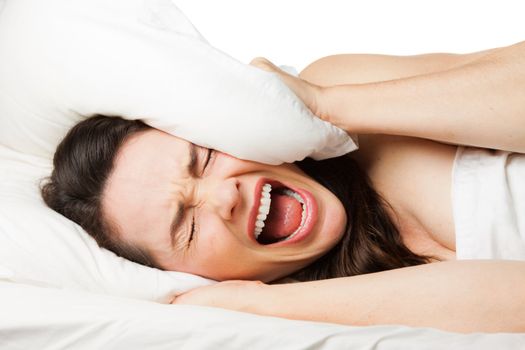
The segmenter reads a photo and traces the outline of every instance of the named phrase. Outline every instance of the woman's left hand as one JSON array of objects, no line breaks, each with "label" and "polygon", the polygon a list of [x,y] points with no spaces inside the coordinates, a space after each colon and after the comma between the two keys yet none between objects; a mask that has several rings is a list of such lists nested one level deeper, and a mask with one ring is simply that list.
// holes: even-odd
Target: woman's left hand
[{"label": "woman's left hand", "polygon": [[269,286],[259,281],[251,281],[233,280],[218,283],[214,285],[197,288],[177,296],[170,302],[173,304],[186,304],[217,307],[246,312],[257,313],[262,300],[265,300],[263,295]]}]

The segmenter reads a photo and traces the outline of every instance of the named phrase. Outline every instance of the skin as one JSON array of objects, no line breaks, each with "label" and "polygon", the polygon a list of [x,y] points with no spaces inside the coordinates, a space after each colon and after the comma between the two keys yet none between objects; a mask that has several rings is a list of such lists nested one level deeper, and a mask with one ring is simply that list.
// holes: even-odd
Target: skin
[{"label": "skin", "polygon": [[[273,166],[237,159],[226,154],[214,151],[208,164],[204,170],[208,149],[197,147],[197,178],[187,173],[186,166],[189,162],[189,142],[154,129],[134,135],[123,144],[117,154],[115,165],[103,194],[102,206],[105,213],[118,228],[121,239],[147,250],[163,269],[192,273],[216,280],[239,279],[252,279],[271,281],[287,275],[311,263],[334,246],[341,237],[346,223],[346,217],[343,206],[333,194],[301,171],[297,166],[290,164]],[[316,199],[318,207],[318,219],[310,235],[301,241],[284,246],[262,245],[253,240],[247,230],[248,217],[254,202],[254,190],[256,182],[262,177],[278,180],[282,183],[310,191]],[[186,209],[182,228],[172,245],[170,235],[170,224],[177,210],[179,200],[183,202]],[[195,218],[195,233],[190,241],[192,214]]]}]

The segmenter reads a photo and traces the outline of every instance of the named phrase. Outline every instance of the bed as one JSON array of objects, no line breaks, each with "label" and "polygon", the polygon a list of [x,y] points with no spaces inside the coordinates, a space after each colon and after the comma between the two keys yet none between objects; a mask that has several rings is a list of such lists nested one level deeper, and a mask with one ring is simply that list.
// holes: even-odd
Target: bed
[{"label": "bed", "polygon": [[0,348],[7,350],[24,349],[187,349],[355,349],[440,349],[474,349],[478,350],[507,349],[523,349],[525,334],[462,334],[442,332],[437,330],[396,326],[350,327],[330,324],[288,320],[240,313],[218,309],[192,306],[175,306],[127,298],[119,298],[83,292],[32,286],[24,284],[0,281],[0,306],[2,313],[0,320]]},{"label": "bed", "polygon": [[[525,334],[458,334],[429,329],[391,325],[368,327],[354,327],[265,317],[213,308],[165,304],[174,294],[215,282],[183,273],[162,271],[135,264],[99,247],[79,226],[46,207],[38,193],[39,182],[51,172],[53,151],[64,132],[84,115],[99,112],[104,100],[93,99],[79,105],[64,105],[56,93],[62,91],[66,102],[74,103],[73,89],[57,81],[63,60],[61,52],[72,54],[72,47],[65,49],[44,35],[46,30],[66,33],[61,37],[69,40],[74,24],[87,20],[98,25],[116,17],[119,31],[137,19],[153,21],[163,40],[167,37],[166,30],[183,41],[196,40],[195,50],[205,50],[205,41],[169,0],[116,0],[109,2],[102,0],[0,0],[0,10],[6,5],[28,6],[20,13],[34,16],[22,24],[18,22],[9,23],[11,32],[0,27],[0,197],[0,345],[0,349],[166,349],[170,348],[197,349],[221,348],[230,349],[347,349],[521,349],[525,343]],[[282,128],[285,133],[299,128],[316,129],[320,133],[319,144],[326,144],[326,139],[339,139],[338,143],[330,145],[332,154],[348,152],[355,146],[347,136],[329,126],[320,124],[304,111],[304,107],[290,102],[291,94],[265,75],[250,81],[252,85],[258,78],[264,88],[278,93],[267,97],[274,103],[278,96],[284,97],[278,106],[294,105],[285,113],[298,115],[298,121]],[[207,59],[227,63],[217,68],[220,87],[221,68],[241,67],[213,50],[215,56]],[[186,126],[189,131],[195,121],[160,119],[156,121],[162,126]],[[72,88],[82,85],[69,64],[66,79]],[[101,14],[100,22],[83,13],[81,3]],[[136,18],[133,11],[142,10],[147,3],[151,11]],[[0,11],[0,25],[14,19]],[[78,96],[92,96],[84,90],[75,90]],[[129,104],[123,103],[122,110],[115,109],[115,113],[126,112]],[[38,69],[47,64],[59,64],[51,69]],[[274,156],[287,146],[276,146]],[[13,40],[13,27],[20,31]],[[146,28],[144,33],[151,34],[152,28]],[[240,82],[237,91],[245,91]],[[118,99],[108,99],[115,106]],[[246,115],[245,110],[239,110],[238,115]],[[300,158],[304,153],[289,156]],[[30,31],[26,23],[34,24]],[[318,146],[312,145],[310,153]]]}]

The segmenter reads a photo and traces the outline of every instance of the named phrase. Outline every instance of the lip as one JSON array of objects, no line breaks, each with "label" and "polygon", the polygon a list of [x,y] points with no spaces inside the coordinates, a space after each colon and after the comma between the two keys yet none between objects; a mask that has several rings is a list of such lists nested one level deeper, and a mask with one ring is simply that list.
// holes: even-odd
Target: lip
[{"label": "lip", "polygon": [[[247,232],[250,240],[261,246],[284,246],[300,242],[310,234],[317,221],[318,210],[317,203],[313,195],[309,191],[291,186],[288,184],[278,181],[266,178],[261,178],[256,184],[254,191],[254,202],[249,217],[247,228]],[[289,239],[274,243],[265,245],[259,243],[255,238],[254,232],[255,228],[255,224],[260,204],[262,188],[266,182],[274,187],[287,187],[298,193],[303,198],[305,206],[305,220],[303,225],[296,234],[295,236]]]}]

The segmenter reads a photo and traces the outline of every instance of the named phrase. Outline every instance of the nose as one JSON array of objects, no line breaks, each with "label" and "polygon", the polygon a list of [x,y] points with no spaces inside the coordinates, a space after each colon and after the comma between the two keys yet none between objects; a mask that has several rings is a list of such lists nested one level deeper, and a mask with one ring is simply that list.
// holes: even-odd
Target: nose
[{"label": "nose", "polygon": [[205,201],[207,206],[219,214],[224,219],[229,221],[232,217],[232,213],[234,209],[240,202],[239,181],[235,178],[229,178],[221,181],[214,181],[211,183],[207,184],[206,197],[207,197]]}]

